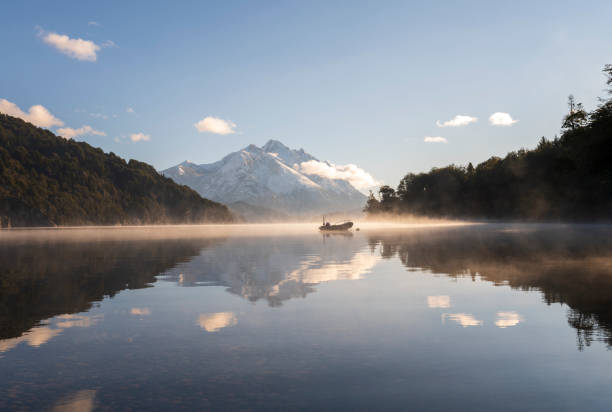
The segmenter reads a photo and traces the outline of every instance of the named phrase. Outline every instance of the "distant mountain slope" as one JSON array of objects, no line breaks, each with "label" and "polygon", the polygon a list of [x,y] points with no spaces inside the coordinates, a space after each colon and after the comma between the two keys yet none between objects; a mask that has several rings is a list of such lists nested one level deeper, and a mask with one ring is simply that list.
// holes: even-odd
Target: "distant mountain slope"
[{"label": "distant mountain slope", "polygon": [[244,220],[247,222],[255,223],[286,222],[290,220],[291,216],[283,212],[259,206],[254,206],[244,202],[238,201],[227,205],[230,210],[235,216],[238,219]]},{"label": "distant mountain slope", "polygon": [[160,175],[150,165],[134,160],[127,162],[112,153],[108,154],[83,142],[77,142],[58,137],[47,130],[41,129],[14,117],[0,114],[0,226],[50,226],[54,225],[188,223],[232,221],[232,216],[226,206],[200,197],[196,192]]},{"label": "distant mountain slope", "polygon": [[270,140],[262,148],[251,145],[239,151],[232,153],[215,163],[198,165],[187,161],[163,171],[164,175],[172,178],[177,182],[191,187],[207,198],[228,204],[238,202],[244,202],[254,206],[272,209],[293,215],[360,209],[367,198],[346,180],[331,179],[317,175],[312,175],[301,172],[299,167],[300,163],[318,159],[302,150],[293,150],[275,140]]}]

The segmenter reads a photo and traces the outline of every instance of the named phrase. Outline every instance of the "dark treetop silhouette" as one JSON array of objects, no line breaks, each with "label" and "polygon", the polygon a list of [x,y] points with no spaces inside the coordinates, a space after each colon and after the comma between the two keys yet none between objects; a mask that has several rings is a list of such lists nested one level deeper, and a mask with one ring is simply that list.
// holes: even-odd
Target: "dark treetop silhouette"
[{"label": "dark treetop silhouette", "polygon": [[[406,213],[431,216],[501,219],[521,219],[612,220],[612,98],[601,100],[601,104],[589,114],[571,95],[569,101],[569,113],[565,116],[560,137],[549,140],[542,137],[537,147],[532,150],[522,149],[508,154],[505,158],[493,157],[474,167],[471,163],[466,167],[454,165],[432,169],[429,173],[407,174],[395,189],[385,185],[379,189],[379,199],[371,193],[364,210],[371,215]],[[603,70],[607,77],[607,85],[612,87],[612,65],[606,65]]]}]

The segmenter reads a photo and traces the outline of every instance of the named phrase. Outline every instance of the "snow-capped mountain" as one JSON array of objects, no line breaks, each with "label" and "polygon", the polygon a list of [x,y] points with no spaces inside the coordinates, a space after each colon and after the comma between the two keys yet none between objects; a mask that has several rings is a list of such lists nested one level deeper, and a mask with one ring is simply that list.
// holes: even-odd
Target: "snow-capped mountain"
[{"label": "snow-capped mountain", "polygon": [[[206,198],[230,205],[236,202],[240,202],[276,210],[295,215],[353,210],[363,208],[366,197],[346,180],[329,178],[318,174],[307,174],[300,171],[302,163],[311,161],[320,162],[316,158],[302,150],[292,150],[277,140],[270,140],[262,148],[252,144],[241,150],[230,154],[215,163],[199,165],[186,161],[174,167],[165,170],[161,173],[179,183],[189,186]],[[331,164],[322,162],[325,166]]]}]

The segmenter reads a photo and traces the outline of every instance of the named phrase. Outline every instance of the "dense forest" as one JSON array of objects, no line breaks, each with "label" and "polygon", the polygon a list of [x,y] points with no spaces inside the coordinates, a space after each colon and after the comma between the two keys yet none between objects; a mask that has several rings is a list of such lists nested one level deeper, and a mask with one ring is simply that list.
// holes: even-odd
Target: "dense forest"
[{"label": "dense forest", "polygon": [[49,131],[10,116],[0,114],[0,226],[27,226],[140,224],[226,222],[233,220],[226,206],[203,198],[190,188],[176,184],[170,179],[162,176],[150,165],[134,160],[128,162],[112,153],[106,154],[100,149],[83,142],[77,142],[58,137]]},{"label": "dense forest", "polygon": [[[589,113],[570,95],[568,104],[569,110],[563,121],[561,135],[551,140],[542,137],[536,148],[532,150],[523,149],[507,154],[504,158],[492,157],[474,168],[471,163],[466,166],[451,165],[443,168],[434,168],[429,173],[408,174],[402,179],[396,189],[385,185],[380,188],[378,198],[371,193],[364,210],[371,216],[391,214],[409,214],[438,217],[501,219],[575,220],[579,221],[612,219],[612,97],[601,99],[598,107]],[[608,94],[612,96],[612,65],[606,65],[603,70],[607,78]]]}]

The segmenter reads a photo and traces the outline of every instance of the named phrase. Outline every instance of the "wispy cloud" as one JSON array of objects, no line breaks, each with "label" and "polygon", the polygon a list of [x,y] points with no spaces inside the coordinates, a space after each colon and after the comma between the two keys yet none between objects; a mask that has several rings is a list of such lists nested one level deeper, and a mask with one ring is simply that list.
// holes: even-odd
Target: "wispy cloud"
[{"label": "wispy cloud", "polygon": [[62,53],[78,60],[85,61],[89,61],[93,62],[97,60],[97,53],[101,47],[92,41],[79,38],[70,38],[69,36],[60,34],[53,32],[47,32],[39,28],[39,35],[45,43],[55,48]]},{"label": "wispy cloud", "polygon": [[449,120],[443,122],[437,121],[436,123],[438,127],[456,127],[465,126],[469,124],[477,122],[478,119],[475,117],[464,115],[456,115],[455,117]]},{"label": "wispy cloud", "polygon": [[429,143],[448,143],[447,139],[443,137],[437,136],[427,136],[424,138],[424,142]]},{"label": "wispy cloud", "polygon": [[495,112],[497,113],[493,113],[489,118],[489,121],[491,125],[498,126],[511,126],[519,121],[514,119],[513,119],[509,113],[499,112]]},{"label": "wispy cloud", "polygon": [[224,119],[208,116],[193,125],[198,131],[203,133],[205,132],[222,135],[226,135],[235,133],[236,124],[230,121],[222,120]]},{"label": "wispy cloud", "polygon": [[61,120],[52,115],[43,105],[37,105],[31,106],[28,113],[26,113],[19,108],[16,104],[4,99],[0,99],[0,112],[12,116],[20,118],[37,126],[46,128],[56,126],[63,126],[64,124]]},{"label": "wispy cloud", "polygon": [[151,136],[143,133],[135,133],[130,135],[130,139],[134,142],[145,141],[149,141]]},{"label": "wispy cloud", "polygon": [[97,112],[93,113],[89,113],[89,115],[90,117],[104,119],[104,120],[108,119],[108,115],[102,113],[98,113]]},{"label": "wispy cloud", "polygon": [[105,41],[101,43],[101,47],[105,48],[109,48],[118,47],[112,40],[105,40]]},{"label": "wispy cloud", "polygon": [[72,139],[76,137],[86,135],[90,135],[105,136],[106,134],[105,132],[96,130],[91,127],[92,126],[86,125],[82,126],[82,127],[75,129],[69,127],[61,128],[57,130],[57,134],[68,139]]},{"label": "wispy cloud", "polygon": [[126,110],[126,112],[131,114],[135,113],[134,109],[132,107],[128,107]]},{"label": "wispy cloud", "polygon": [[95,21],[89,21],[88,24],[90,26],[97,26],[97,27],[101,26],[101,24]]},{"label": "wispy cloud", "polygon": [[381,183],[374,178],[374,177],[364,170],[353,164],[341,165],[336,165],[331,163],[314,160],[311,160],[306,162],[302,162],[298,168],[300,172],[309,175],[316,175],[332,179],[346,180],[353,186],[358,189],[365,189],[377,186]]}]

